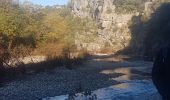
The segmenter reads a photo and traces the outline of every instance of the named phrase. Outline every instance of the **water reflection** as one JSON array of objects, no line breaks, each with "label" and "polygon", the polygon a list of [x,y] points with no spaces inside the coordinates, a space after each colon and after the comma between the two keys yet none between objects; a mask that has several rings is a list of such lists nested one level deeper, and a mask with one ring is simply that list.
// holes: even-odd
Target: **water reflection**
[{"label": "water reflection", "polygon": [[107,75],[116,73],[113,71],[115,70],[104,70],[99,73],[104,74],[106,74]]},{"label": "water reflection", "polygon": [[107,74],[106,75],[117,73],[120,73],[124,75],[120,76],[119,76],[115,78],[115,77],[111,79],[114,80],[120,81],[125,80],[130,80],[132,74],[131,73],[131,69],[129,68],[116,68],[118,69],[110,70],[104,70],[99,73],[103,74]]},{"label": "water reflection", "polygon": [[110,69],[101,71],[100,73],[102,74],[109,75],[113,75],[117,73],[122,74],[122,75],[116,77],[112,76],[114,77],[110,78],[110,80],[115,80],[121,82],[132,80],[136,80],[141,79],[139,80],[146,79],[147,80],[151,78],[150,73],[145,72],[146,67],[145,69],[144,67],[144,71],[143,69],[142,71],[140,67],[129,67],[125,68],[121,67],[123,68]]},{"label": "water reflection", "polygon": [[129,88],[129,84],[118,84],[111,87],[114,88],[125,89]]}]

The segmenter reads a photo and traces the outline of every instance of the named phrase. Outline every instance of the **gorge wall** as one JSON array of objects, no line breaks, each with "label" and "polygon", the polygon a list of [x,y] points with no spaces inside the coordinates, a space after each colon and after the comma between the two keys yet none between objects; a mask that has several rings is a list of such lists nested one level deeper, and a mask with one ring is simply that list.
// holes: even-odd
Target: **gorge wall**
[{"label": "gorge wall", "polygon": [[[127,9],[124,9],[124,12],[117,11],[118,6],[115,4],[117,0],[71,0],[70,3],[72,12],[75,13],[73,14],[82,18],[90,18],[94,20],[97,24],[98,30],[97,28],[98,39],[97,37],[96,42],[90,45],[94,45],[88,47],[93,47],[93,52],[95,47],[97,51],[99,49],[105,48],[106,44],[113,48],[113,52],[115,52],[119,51],[129,46],[131,42],[132,38],[132,30],[130,29],[130,25],[134,22],[136,22],[132,24],[136,24],[140,23],[142,18],[148,19],[149,17],[154,11],[155,10],[153,6],[156,4],[154,3],[158,1],[156,0],[146,0],[140,1],[143,3],[138,5],[142,6],[140,10],[141,11],[135,10],[131,10],[127,11]],[[141,42],[143,38],[140,36]],[[80,41],[77,43],[81,43]],[[139,45],[142,46],[142,44]],[[91,50],[91,48],[88,49]],[[128,0],[130,1],[132,0]]]}]

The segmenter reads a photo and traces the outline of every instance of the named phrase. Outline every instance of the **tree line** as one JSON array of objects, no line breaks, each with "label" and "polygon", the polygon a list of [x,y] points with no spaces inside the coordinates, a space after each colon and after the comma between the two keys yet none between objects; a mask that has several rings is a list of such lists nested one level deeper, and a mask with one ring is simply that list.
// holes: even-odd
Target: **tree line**
[{"label": "tree line", "polygon": [[29,2],[26,2],[21,5],[15,5],[10,1],[12,0],[1,0],[0,11],[0,58],[1,66],[3,61],[8,60],[13,57],[21,57],[25,56],[30,55],[30,53],[36,54],[49,55],[57,55],[62,54],[63,51],[69,51],[64,49],[66,49],[66,48],[70,50],[71,49],[76,49],[75,42],[75,36],[77,33],[80,34],[86,32],[89,28],[95,28],[95,24],[94,24],[87,18],[81,19],[73,15],[68,7],[64,6],[56,7],[57,6],[48,7],[44,7],[37,5],[35,5]]}]

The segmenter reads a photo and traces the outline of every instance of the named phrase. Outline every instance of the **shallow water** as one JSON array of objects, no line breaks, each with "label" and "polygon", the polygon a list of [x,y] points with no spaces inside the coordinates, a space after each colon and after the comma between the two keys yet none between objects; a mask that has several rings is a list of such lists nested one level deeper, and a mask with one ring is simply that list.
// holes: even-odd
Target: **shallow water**
[{"label": "shallow water", "polygon": [[[152,81],[142,80],[134,80],[132,81],[127,81],[121,84],[115,85],[105,88],[100,89],[93,91],[91,95],[89,96],[88,96],[83,95],[83,93],[75,94],[77,95],[73,98],[76,100],[90,100],[89,98],[95,95],[98,98],[93,100],[161,100],[161,98],[157,91],[152,83]],[[68,97],[68,95],[64,95],[60,96],[53,97],[47,98],[42,99],[44,100],[66,100]]]}]

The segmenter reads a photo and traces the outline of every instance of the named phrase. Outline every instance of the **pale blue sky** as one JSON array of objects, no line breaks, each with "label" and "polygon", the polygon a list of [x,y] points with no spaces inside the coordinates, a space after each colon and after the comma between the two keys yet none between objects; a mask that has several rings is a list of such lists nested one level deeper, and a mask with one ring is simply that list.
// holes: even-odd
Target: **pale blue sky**
[{"label": "pale blue sky", "polygon": [[37,4],[45,6],[59,5],[62,5],[67,4],[68,0],[20,0],[21,2],[25,1],[29,1],[35,4]]}]

